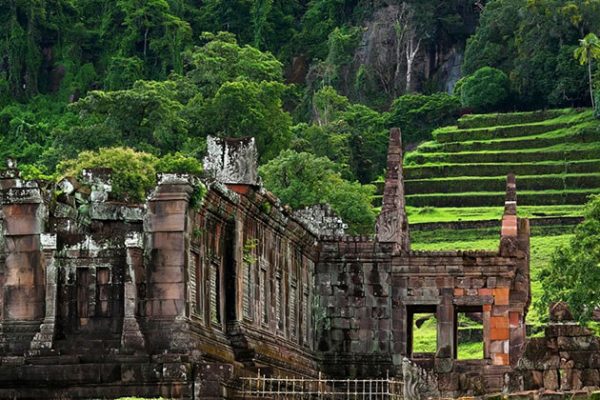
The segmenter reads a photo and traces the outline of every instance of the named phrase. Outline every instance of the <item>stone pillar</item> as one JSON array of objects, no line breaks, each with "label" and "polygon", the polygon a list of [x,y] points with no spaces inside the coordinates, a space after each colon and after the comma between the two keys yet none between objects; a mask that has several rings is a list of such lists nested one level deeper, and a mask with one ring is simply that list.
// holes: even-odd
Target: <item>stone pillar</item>
[{"label": "stone pillar", "polygon": [[186,302],[186,278],[190,235],[187,228],[191,225],[188,221],[188,212],[190,197],[193,192],[193,183],[188,175],[159,174],[159,184],[148,200],[148,212],[145,222],[145,230],[148,241],[146,247],[150,257],[150,262],[147,268],[147,297],[145,313],[146,319],[152,331],[146,338],[154,342],[149,350],[153,352],[170,351],[187,351],[190,344],[186,335],[181,333],[187,329]]},{"label": "stone pillar", "polygon": [[500,254],[504,256],[510,256],[516,251],[518,230],[517,204],[516,181],[515,175],[511,173],[507,177],[505,207],[502,222],[500,248]]},{"label": "stone pillar", "polygon": [[56,234],[42,234],[41,239],[46,277],[45,317],[38,333],[35,336],[31,344],[31,350],[38,351],[43,350],[52,349],[56,330],[57,294],[58,270],[55,260],[56,246]]},{"label": "stone pillar", "polygon": [[[523,350],[526,338],[526,326],[525,319],[531,299],[530,293],[529,242],[530,233],[528,220],[518,218],[517,211],[517,201],[516,178],[514,174],[509,174],[507,178],[505,208],[502,223],[500,246],[500,256],[512,257],[516,260],[515,275],[510,288],[500,288],[495,291],[506,290],[506,299],[499,305],[497,297],[495,306],[493,311],[491,331],[491,341],[500,330],[506,332],[501,335],[508,342],[495,342],[491,354],[495,364],[516,364]],[[499,311],[498,305],[504,308]],[[501,322],[502,326],[494,326]],[[499,343],[503,344],[501,350]]]},{"label": "stone pillar", "polygon": [[136,232],[129,235],[125,240],[126,250],[127,251],[126,258],[127,265],[124,278],[124,316],[121,340],[121,351],[128,352],[143,351],[145,348],[145,342],[136,317],[136,307],[138,299],[137,288],[136,270],[143,268],[143,252],[142,235]]},{"label": "stone pillar", "polygon": [[5,346],[10,353],[21,354],[29,349],[33,337],[39,330],[41,322],[45,314],[45,276],[43,268],[40,235],[42,233],[45,210],[39,188],[35,182],[25,182],[20,179],[16,164],[9,163],[9,169],[0,175],[0,205],[4,216],[3,227],[5,261],[4,282],[1,295],[3,297],[2,328]]},{"label": "stone pillar", "polygon": [[377,220],[376,229],[377,240],[383,244],[391,244],[393,252],[406,252],[410,251],[410,241],[408,227],[408,220],[406,214],[405,205],[403,175],[402,170],[402,145],[400,129],[394,127],[390,132],[387,160],[387,172],[385,181],[382,210]]},{"label": "stone pillar", "polygon": [[455,336],[455,316],[454,307],[452,302],[454,293],[452,288],[441,288],[441,301],[437,308],[437,314],[436,316],[438,324],[437,335],[437,350],[435,358],[436,366],[436,371],[442,373],[450,372],[452,365],[452,360],[456,351],[455,346],[456,341]]},{"label": "stone pillar", "polygon": [[219,182],[232,186],[241,185],[257,186],[259,184],[258,169],[258,153],[254,137],[238,138],[217,138],[210,135],[207,139],[207,147],[208,153],[203,161],[205,172],[211,176]]},{"label": "stone pillar", "polygon": [[[235,219],[234,234],[234,242],[232,251],[234,252],[233,262],[235,263],[236,277],[236,283],[235,288],[236,292],[235,301],[235,312],[237,321],[241,321],[243,319],[244,311],[243,307],[244,299],[244,245],[245,247],[244,238],[244,231],[245,217],[239,210]],[[252,266],[248,264],[247,268],[251,268]]]}]

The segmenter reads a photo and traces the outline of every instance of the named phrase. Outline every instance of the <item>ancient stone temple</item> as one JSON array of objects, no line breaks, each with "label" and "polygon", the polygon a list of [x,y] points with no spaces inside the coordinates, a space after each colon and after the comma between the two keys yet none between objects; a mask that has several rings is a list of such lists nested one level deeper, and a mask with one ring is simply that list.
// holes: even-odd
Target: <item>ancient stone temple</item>
[{"label": "ancient stone temple", "polygon": [[[57,184],[23,181],[14,162],[0,176],[0,398],[110,398],[129,395],[155,397],[208,399],[237,398],[241,377],[254,376],[258,370],[273,377],[371,377],[410,374],[410,368],[430,370],[432,391],[446,395],[498,392],[503,388],[504,377],[519,360],[525,345],[525,317],[529,303],[529,221],[517,218],[515,176],[509,176],[498,252],[415,252],[410,249],[408,222],[404,207],[400,130],[391,130],[383,206],[374,237],[344,237],[344,224],[326,205],[294,213],[261,187],[256,171],[256,152],[253,140],[210,140],[211,153],[205,163],[209,176],[202,181],[186,175],[161,175],[146,204],[123,204],[111,200],[110,170],[88,170],[80,180],[69,178]],[[483,323],[483,356],[481,360],[457,361],[457,321],[460,313],[477,314]],[[437,322],[437,351],[428,355],[413,352],[413,321],[416,314],[433,313]]]}]

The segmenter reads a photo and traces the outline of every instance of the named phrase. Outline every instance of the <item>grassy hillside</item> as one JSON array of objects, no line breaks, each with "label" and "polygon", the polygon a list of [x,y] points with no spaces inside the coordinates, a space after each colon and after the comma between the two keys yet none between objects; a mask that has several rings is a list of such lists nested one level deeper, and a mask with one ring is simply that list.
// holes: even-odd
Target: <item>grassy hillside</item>
[{"label": "grassy hillside", "polygon": [[[503,212],[506,174],[510,172],[517,174],[518,214],[531,219],[543,217],[568,217],[581,216],[588,195],[600,192],[600,121],[594,119],[591,111],[566,109],[523,113],[472,115],[463,116],[456,126],[442,128],[433,132],[434,140],[421,144],[416,150],[406,154],[404,174],[408,216],[411,224],[439,222],[498,220],[497,227],[477,229],[443,229],[411,231],[412,247],[416,250],[496,250],[499,245],[500,218]],[[532,228],[531,255],[532,295],[534,302],[542,291],[537,278],[541,269],[550,262],[556,248],[567,243],[572,236],[573,226],[556,225]],[[425,351],[435,338],[434,323],[427,323],[415,330],[417,349]],[[482,344],[474,342],[463,345],[465,358],[479,358]],[[541,324],[543,317],[531,306],[526,322],[534,327]]]},{"label": "grassy hillside", "polygon": [[576,216],[581,214],[581,208],[590,194],[600,193],[600,123],[589,110],[564,109],[523,113],[471,115],[463,116],[456,126],[440,128],[433,132],[433,140],[422,144],[416,150],[406,154],[404,170],[408,209],[412,223],[445,221],[498,219],[501,214],[505,191],[506,174],[510,172],[517,174],[518,201],[522,215],[532,218],[547,216]]}]

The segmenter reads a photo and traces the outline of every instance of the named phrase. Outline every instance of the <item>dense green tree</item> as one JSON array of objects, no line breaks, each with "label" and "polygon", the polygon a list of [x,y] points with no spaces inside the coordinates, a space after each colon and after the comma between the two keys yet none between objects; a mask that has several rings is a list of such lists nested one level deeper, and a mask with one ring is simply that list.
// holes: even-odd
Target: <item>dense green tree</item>
[{"label": "dense green tree", "polygon": [[496,0],[488,3],[482,12],[478,28],[475,34],[468,39],[463,66],[464,75],[470,75],[480,68],[487,66],[492,66],[507,71],[512,70],[514,61],[517,56],[517,52],[514,33],[518,31],[522,12],[526,5],[526,0]]},{"label": "dense green tree", "polygon": [[258,82],[263,81],[283,81],[283,66],[274,56],[269,53],[262,52],[251,46],[239,46],[235,38],[231,33],[219,32],[218,34],[204,33],[202,37],[205,43],[202,47],[198,47],[186,53],[187,71],[186,75],[197,85],[204,96],[209,97],[214,95],[223,83],[239,79]]},{"label": "dense green tree", "polygon": [[487,67],[483,67],[470,76],[465,79],[461,88],[461,102],[465,107],[474,109],[479,112],[486,112],[503,109],[505,106],[510,94],[510,85],[509,80],[504,72],[495,68]]},{"label": "dense green tree", "polygon": [[93,91],[72,106],[73,110],[79,114],[79,123],[57,137],[57,145],[67,157],[74,157],[78,151],[95,149],[116,145],[127,146],[157,154],[165,154],[176,150],[186,141],[188,123],[182,116],[183,106],[181,96],[190,97],[194,94],[194,87],[190,84],[186,86],[182,81],[169,80],[164,82],[146,81],[137,81],[131,89],[112,91]]},{"label": "dense green tree", "polygon": [[174,71],[179,73],[183,72],[183,62],[180,54],[191,40],[191,29],[189,24],[171,13],[169,3],[165,0],[117,0],[117,6],[123,15],[123,20],[122,24],[125,29],[120,44],[121,56],[130,57],[136,56],[142,59],[145,67],[151,69],[155,73],[154,77],[165,77],[169,72]]},{"label": "dense green tree", "polygon": [[291,116],[282,107],[282,96],[286,88],[282,83],[275,82],[238,80],[224,83],[218,90],[214,97],[205,101],[198,111],[203,122],[201,133],[205,135],[213,135],[229,137],[239,137],[252,136],[256,138],[261,160],[266,161],[276,156],[282,150],[288,147],[291,139]]},{"label": "dense green tree", "polygon": [[12,103],[0,109],[0,160],[10,156],[17,159],[23,163],[38,163],[46,174],[52,171],[44,169],[45,164],[53,169],[56,159],[53,144],[55,130],[67,130],[78,121],[75,113],[68,109],[67,104],[59,102],[48,96],[36,95],[27,104]]},{"label": "dense green tree", "polygon": [[581,105],[586,104],[586,98],[581,95],[579,80],[583,77],[581,69],[566,56],[566,49],[572,49],[586,33],[600,31],[600,0],[575,1],[553,0],[494,0],[487,4],[482,14],[477,32],[468,40],[463,69],[468,76],[483,67],[488,66],[500,69],[509,76],[512,88],[516,96],[513,103],[521,108],[537,108],[550,106]]},{"label": "dense green tree", "polygon": [[586,205],[584,213],[584,221],[575,228],[575,235],[568,245],[557,249],[549,266],[539,274],[540,286],[543,290],[543,294],[538,303],[541,312],[545,313],[549,304],[553,302],[562,301],[566,302],[577,319],[583,322],[589,321],[594,310],[600,306],[600,298],[597,293],[600,285],[600,197],[596,196]]},{"label": "dense green tree", "polygon": [[289,150],[284,150],[279,156],[260,168],[260,173],[264,180],[265,187],[270,190],[284,202],[296,209],[316,204],[329,203],[349,226],[350,233],[369,233],[373,231],[375,217],[371,203],[371,197],[374,192],[374,187],[370,185],[361,185],[357,182],[350,182],[343,179],[337,170],[337,165],[325,157],[317,157],[309,153],[299,153]]},{"label": "dense green tree", "polygon": [[337,27],[341,27],[345,23],[350,21],[358,0],[311,0],[305,13],[302,18],[302,29],[295,39],[300,48],[299,50],[305,53],[311,58],[317,58],[323,60],[327,57],[328,51],[328,47],[327,40],[331,32]]},{"label": "dense green tree", "polygon": [[460,107],[460,101],[456,96],[452,96],[445,93],[437,93],[432,95],[414,94],[410,94],[401,96],[392,103],[387,123],[389,127],[401,127],[404,143],[415,143],[428,139],[432,130],[440,126],[453,124],[457,119]]},{"label": "dense green tree", "polygon": [[0,77],[8,82],[9,90],[12,96],[21,100],[29,98],[37,93],[41,85],[40,74],[52,67],[53,55],[63,44],[61,40],[71,26],[68,20],[76,14],[76,10],[72,2],[68,0],[49,0],[43,1],[10,0],[4,1],[0,9],[0,52],[1,56],[0,69]]},{"label": "dense green tree", "polygon": [[253,2],[252,0],[205,0],[201,8],[201,18],[203,30],[213,32],[225,31],[230,32],[236,36],[243,43],[251,43],[253,38],[252,31],[251,11]]},{"label": "dense green tree", "polygon": [[386,115],[360,104],[352,104],[346,97],[339,95],[331,86],[326,86],[313,95],[313,124],[299,124],[294,129],[294,137],[293,148],[300,151],[307,151],[319,156],[325,156],[339,165],[343,177],[352,180],[357,179],[363,183],[371,182],[381,175],[385,166],[385,159],[387,142]]}]

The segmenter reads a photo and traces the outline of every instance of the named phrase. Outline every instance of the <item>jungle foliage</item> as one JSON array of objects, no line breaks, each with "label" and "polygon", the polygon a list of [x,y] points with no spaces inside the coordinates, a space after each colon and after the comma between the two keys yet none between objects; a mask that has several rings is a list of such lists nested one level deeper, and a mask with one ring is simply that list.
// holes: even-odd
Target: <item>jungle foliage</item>
[{"label": "jungle foliage", "polygon": [[[372,210],[365,201],[371,189],[368,185],[384,173],[388,128],[400,126],[405,144],[411,145],[431,138],[431,131],[440,126],[455,124],[459,115],[470,110],[495,111],[591,104],[589,83],[600,82],[595,51],[582,49],[579,40],[600,30],[600,0],[571,1],[547,0],[488,0],[481,10],[469,0],[386,1],[356,0],[108,0],[5,0],[0,11],[0,157],[16,157],[28,177],[54,177],[97,159],[109,163],[132,150],[131,157],[150,163],[155,170],[198,170],[190,162],[204,156],[207,136],[256,136],[262,165],[279,165],[282,169],[292,161],[328,162],[325,180],[340,189],[324,194],[309,184],[311,202],[331,201],[340,211],[345,200],[354,198],[361,208],[346,216],[354,232],[369,232]],[[395,62],[388,70],[358,61],[368,42],[367,28],[380,10],[395,10],[392,46],[369,49]],[[438,92],[450,89],[427,72],[426,62],[460,51],[466,42],[463,75],[454,94]],[[275,179],[266,179],[274,192],[292,204],[303,196],[286,195],[293,185],[277,185]],[[139,186],[133,185],[133,193],[123,192],[124,198],[141,198],[146,179]]]},{"label": "jungle foliage", "polygon": [[600,305],[597,287],[600,283],[600,196],[593,196],[585,208],[584,221],[576,227],[574,237],[565,245],[558,248],[553,255],[552,260],[539,274],[543,294],[539,300],[538,305],[541,314],[545,314],[547,305],[553,302],[563,301],[567,303],[576,318],[582,322],[589,322]]}]

